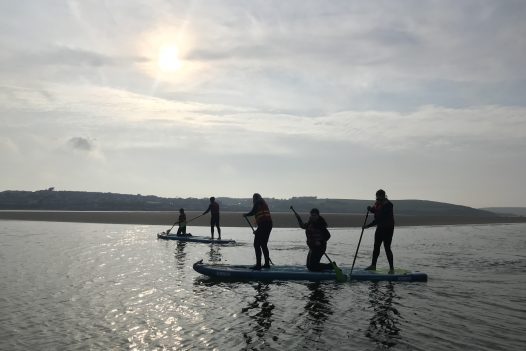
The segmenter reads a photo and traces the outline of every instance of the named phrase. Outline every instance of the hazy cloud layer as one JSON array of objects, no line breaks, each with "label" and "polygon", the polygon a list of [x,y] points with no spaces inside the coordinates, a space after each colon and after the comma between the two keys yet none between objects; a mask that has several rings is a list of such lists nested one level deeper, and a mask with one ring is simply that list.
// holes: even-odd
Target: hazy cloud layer
[{"label": "hazy cloud layer", "polygon": [[[309,194],[323,197],[370,198],[378,186],[387,189],[393,198],[420,198],[479,206],[525,206],[526,191],[518,186],[526,176],[526,120],[526,70],[522,61],[526,53],[526,4],[522,1],[330,1],[222,1],[116,1],[99,3],[72,1],[20,1],[0,4],[0,161],[7,166],[0,179],[6,188],[28,190],[55,186],[59,189],[113,191],[174,196],[246,196],[257,190],[269,196],[282,197]],[[182,67],[174,73],[158,66],[161,48],[176,44]]]}]

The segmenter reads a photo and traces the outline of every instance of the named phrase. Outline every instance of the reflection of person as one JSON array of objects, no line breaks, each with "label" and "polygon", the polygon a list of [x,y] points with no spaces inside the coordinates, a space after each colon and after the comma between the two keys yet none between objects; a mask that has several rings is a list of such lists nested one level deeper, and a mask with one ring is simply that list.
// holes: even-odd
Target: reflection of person
[{"label": "reflection of person", "polygon": [[[273,310],[275,307],[272,303],[268,301],[270,288],[269,284],[264,284],[260,282],[253,286],[256,291],[255,299],[247,305],[249,306],[241,308],[243,313],[247,313],[250,318],[254,320],[256,324],[250,323],[247,325],[253,325],[253,331],[258,338],[263,338],[271,326],[273,320],[272,319]],[[243,333],[247,339],[247,346],[253,342],[251,336],[247,337],[249,333]],[[256,313],[255,311],[249,312],[251,310],[260,310]]]},{"label": "reflection of person", "polygon": [[219,213],[219,204],[215,201],[215,197],[210,197],[210,202],[209,206],[206,211],[201,215],[203,215],[209,212],[211,212],[211,220],[210,224],[211,228],[211,238],[214,239],[214,226],[217,227],[218,237],[219,240],[221,240],[221,232],[219,218],[220,218]]},{"label": "reflection of person", "polygon": [[222,258],[221,252],[220,251],[220,247],[216,245],[210,245],[209,257],[209,261],[215,263],[220,262]]},{"label": "reflection of person", "polygon": [[324,218],[320,214],[319,210],[317,208],[313,208],[310,212],[310,216],[308,222],[304,223],[299,215],[295,213],[299,226],[305,230],[309,252],[307,256],[307,268],[311,271],[319,271],[328,269],[332,269],[332,265],[330,263],[326,264],[319,263],[322,257],[326,251],[327,243],[330,237],[330,234],[327,228],[328,226]]},{"label": "reflection of person", "polygon": [[256,193],[253,196],[253,207],[251,211],[243,215],[244,217],[251,216],[255,216],[257,228],[254,232],[254,245],[256,257],[256,265],[250,268],[257,270],[262,269],[261,262],[261,254],[263,253],[265,262],[262,268],[270,268],[270,262],[269,251],[267,245],[273,224],[269,208],[265,201],[263,199],[260,194]]},{"label": "reflection of person", "polygon": [[400,319],[401,319],[399,311],[393,306],[393,299],[395,298],[394,285],[388,281],[386,286],[382,286],[377,282],[373,282],[369,288],[369,299],[372,309],[374,312],[370,320],[369,326],[367,329],[366,336],[378,343],[388,347],[389,348],[395,346],[398,342],[400,331],[398,324]]},{"label": "reflection of person", "polygon": [[179,226],[176,235],[178,236],[182,236],[186,235],[186,215],[183,208],[180,208],[179,213],[179,219],[178,217]]},{"label": "reflection of person", "polygon": [[321,333],[323,330],[323,324],[333,312],[330,307],[331,307],[330,299],[326,295],[320,282],[312,283],[306,285],[311,292],[309,299],[304,309],[309,313],[309,319],[314,325],[312,330],[317,333]]},{"label": "reflection of person", "polygon": [[364,226],[363,229],[369,228],[373,226],[376,226],[372,264],[365,270],[376,270],[376,265],[382,243],[383,243],[385,251],[390,267],[389,273],[394,274],[394,263],[393,254],[391,250],[391,246],[394,230],[394,220],[393,205],[387,198],[384,190],[381,189],[376,192],[376,203],[372,206],[368,206],[366,209],[374,214],[374,220],[367,225]]}]

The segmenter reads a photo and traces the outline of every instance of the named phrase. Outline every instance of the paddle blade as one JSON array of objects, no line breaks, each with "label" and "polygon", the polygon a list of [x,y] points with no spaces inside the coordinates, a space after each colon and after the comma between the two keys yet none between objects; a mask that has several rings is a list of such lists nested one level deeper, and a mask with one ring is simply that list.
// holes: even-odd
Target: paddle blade
[{"label": "paddle blade", "polygon": [[334,262],[331,262],[332,265],[336,275],[336,280],[339,282],[345,282],[347,281],[347,277],[342,271],[336,264],[336,262],[332,261]]}]

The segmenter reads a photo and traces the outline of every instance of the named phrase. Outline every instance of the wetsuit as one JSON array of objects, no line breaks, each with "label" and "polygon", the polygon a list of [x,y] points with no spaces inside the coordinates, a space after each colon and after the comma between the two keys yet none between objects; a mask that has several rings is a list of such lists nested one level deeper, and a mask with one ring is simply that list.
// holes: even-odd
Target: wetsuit
[{"label": "wetsuit", "polygon": [[319,262],[326,251],[327,243],[330,237],[330,234],[327,228],[327,224],[323,217],[320,216],[316,221],[309,220],[307,223],[303,223],[298,215],[298,222],[301,228],[305,229],[305,232],[307,240],[307,244],[309,248],[309,252],[307,256],[307,260],[306,264],[309,271],[319,271],[328,269],[332,269],[332,265],[330,263],[324,264]]},{"label": "wetsuit", "polygon": [[254,246],[256,258],[256,267],[261,267],[261,257],[263,252],[263,254],[265,261],[264,267],[270,267],[270,262],[269,251],[267,245],[273,224],[268,206],[263,199],[258,199],[255,203],[251,211],[243,216],[250,216],[254,215],[257,223],[257,228],[254,233]]},{"label": "wetsuit", "polygon": [[394,261],[391,249],[391,244],[394,232],[394,220],[393,205],[387,198],[384,203],[379,202],[375,202],[374,206],[369,209],[374,215],[374,220],[366,227],[371,227],[376,225],[375,238],[372,262],[372,266],[375,266],[380,252],[380,248],[383,242],[386,255],[391,269],[394,269]]},{"label": "wetsuit", "polygon": [[219,212],[219,204],[215,201],[211,203],[207,209],[203,214],[203,215],[209,212],[211,213],[211,219],[210,223],[211,231],[211,237],[214,238],[214,226],[217,227],[218,235],[219,239],[221,239],[220,219]]}]

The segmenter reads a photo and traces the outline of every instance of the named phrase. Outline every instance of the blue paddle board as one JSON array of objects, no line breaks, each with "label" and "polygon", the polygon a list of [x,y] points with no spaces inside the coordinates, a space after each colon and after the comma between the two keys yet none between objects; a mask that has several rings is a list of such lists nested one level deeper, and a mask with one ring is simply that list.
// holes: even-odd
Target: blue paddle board
[{"label": "blue paddle board", "polygon": [[[336,273],[332,270],[327,270],[319,272],[314,272],[310,271],[304,266],[282,265],[276,265],[272,266],[268,269],[254,270],[248,265],[206,264],[201,260],[193,264],[193,269],[199,273],[211,277],[221,279],[244,280],[253,280],[257,281],[264,280],[297,280],[320,281],[329,280],[336,281]],[[419,272],[413,272],[399,269],[395,270],[394,274],[388,274],[387,270],[382,270],[370,271],[362,269],[354,269],[349,279],[350,267],[340,267],[349,280],[363,281],[394,281],[417,282],[423,282],[427,281],[427,274]]]},{"label": "blue paddle board", "polygon": [[226,239],[212,239],[209,237],[198,236],[194,236],[190,234],[182,235],[170,234],[168,235],[164,232],[157,234],[157,238],[167,240],[175,240],[189,242],[207,243],[222,244],[234,244],[235,242],[234,240]]}]

